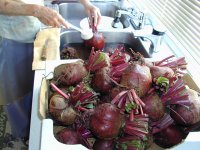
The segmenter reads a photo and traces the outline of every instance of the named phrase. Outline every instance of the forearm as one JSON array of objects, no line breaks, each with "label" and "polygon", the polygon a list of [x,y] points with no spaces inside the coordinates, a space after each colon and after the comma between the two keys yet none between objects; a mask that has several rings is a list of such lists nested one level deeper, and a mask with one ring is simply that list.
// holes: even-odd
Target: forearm
[{"label": "forearm", "polygon": [[0,14],[8,15],[19,16],[19,15],[22,16],[34,16],[37,11],[38,10],[40,6],[38,5],[30,4],[26,4],[22,2],[18,1],[10,0],[0,0]]},{"label": "forearm", "polygon": [[85,7],[86,7],[91,4],[90,0],[79,0],[80,3]]}]

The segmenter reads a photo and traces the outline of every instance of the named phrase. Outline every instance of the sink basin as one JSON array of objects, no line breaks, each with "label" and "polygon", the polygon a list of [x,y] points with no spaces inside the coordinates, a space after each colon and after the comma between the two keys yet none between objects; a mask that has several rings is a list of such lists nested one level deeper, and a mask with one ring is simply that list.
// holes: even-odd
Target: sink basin
[{"label": "sink basin", "polygon": [[[87,17],[86,13],[82,4],[75,2],[70,2],[68,3],[63,3],[59,4],[59,12],[63,17],[64,18],[69,21],[73,24],[80,27],[80,21],[85,18]],[[95,6],[99,8],[102,16],[112,17],[114,21],[114,19],[116,10],[118,9],[117,2],[92,2]],[[125,28],[129,27],[129,23],[125,18],[121,17],[120,20],[123,26],[123,28]]]},{"label": "sink basin", "polygon": [[[130,50],[130,48],[136,52],[140,52],[145,58],[150,58],[150,56],[148,53],[148,52],[143,45],[141,39],[139,38],[135,38],[132,32],[124,31],[103,31],[101,32],[105,38],[105,44],[104,51],[107,52],[111,52],[120,45],[124,45],[127,51],[129,52]],[[86,59],[88,58],[91,50],[85,47],[84,44],[83,40],[82,40],[79,32],[73,30],[69,30],[62,33],[61,34],[60,48],[61,52],[66,46],[72,47],[76,49],[80,58],[85,60]]]}]

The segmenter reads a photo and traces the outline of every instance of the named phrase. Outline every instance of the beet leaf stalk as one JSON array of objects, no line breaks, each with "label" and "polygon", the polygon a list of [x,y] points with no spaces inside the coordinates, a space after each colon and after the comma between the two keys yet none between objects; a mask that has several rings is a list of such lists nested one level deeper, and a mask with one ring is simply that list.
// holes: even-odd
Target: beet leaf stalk
[{"label": "beet leaf stalk", "polygon": [[153,135],[154,134],[155,134],[159,132],[165,128],[166,128],[172,124],[174,123],[174,121],[170,116],[169,114],[165,113],[165,114],[162,119],[158,120],[160,121],[152,122],[150,123],[150,127]]},{"label": "beet leaf stalk", "polygon": [[81,126],[76,129],[79,134],[82,138],[87,147],[87,148],[92,149],[91,145],[88,141],[88,139],[93,137],[92,132],[86,128],[82,126]]},{"label": "beet leaf stalk", "polygon": [[106,56],[107,54],[100,51],[101,50],[95,51],[93,47],[90,53],[90,54],[86,67],[88,71],[93,72],[94,72],[104,67],[109,66],[109,63],[107,59],[110,57]]},{"label": "beet leaf stalk", "polygon": [[123,72],[128,66],[129,64],[130,63],[126,62],[125,63],[117,65],[118,66],[113,66],[111,69],[110,75],[112,79],[119,83]]},{"label": "beet leaf stalk", "polygon": [[135,115],[134,119],[131,121],[128,119],[127,118],[125,122],[124,133],[125,133],[131,136],[135,136],[140,138],[144,140],[145,138],[146,140],[148,133],[149,135],[149,119],[147,115]]},{"label": "beet leaf stalk", "polygon": [[115,66],[126,63],[127,62],[128,62],[127,58],[127,54],[123,52],[121,52],[124,48],[125,47],[121,46],[120,47],[115,49],[113,54],[110,55],[110,62],[112,66]]},{"label": "beet leaf stalk", "polygon": [[161,98],[162,101],[165,106],[170,105],[184,105],[186,106],[190,104],[190,102],[188,98],[188,94],[185,93],[185,88],[186,88],[184,83],[182,79],[178,79],[180,80],[177,80],[173,86],[169,88],[169,89]]},{"label": "beet leaf stalk", "polygon": [[78,109],[82,111],[85,111],[85,109],[90,109],[94,108],[97,103],[97,95],[98,95],[89,85],[89,84],[82,82],[76,86],[71,93],[69,102],[72,104]]},{"label": "beet leaf stalk", "polygon": [[62,96],[67,99],[69,99],[69,96],[66,94],[61,90],[53,83],[51,82],[50,84],[52,88]]},{"label": "beet leaf stalk", "polygon": [[185,73],[181,71],[186,70],[187,63],[185,59],[185,57],[178,58],[174,60],[172,60],[170,59],[176,57],[173,55],[170,56],[158,62],[155,62],[156,67],[157,66],[164,67],[166,66],[169,67],[175,72],[180,74],[184,74]]},{"label": "beet leaf stalk", "polygon": [[144,114],[143,111],[142,107],[146,106],[145,105],[142,101],[137,95],[138,94],[136,94],[134,89],[130,89],[132,90],[127,90],[123,91],[116,95],[114,99],[111,102],[111,103],[116,105],[116,106],[121,109],[119,110],[123,113],[129,113],[130,120],[133,121],[135,113],[136,114],[142,114],[142,115]]},{"label": "beet leaf stalk", "polygon": [[126,137],[122,137],[117,140],[116,148],[119,150],[144,150],[146,147],[146,143],[145,141],[147,140],[141,140],[141,139],[134,136],[124,136]]}]

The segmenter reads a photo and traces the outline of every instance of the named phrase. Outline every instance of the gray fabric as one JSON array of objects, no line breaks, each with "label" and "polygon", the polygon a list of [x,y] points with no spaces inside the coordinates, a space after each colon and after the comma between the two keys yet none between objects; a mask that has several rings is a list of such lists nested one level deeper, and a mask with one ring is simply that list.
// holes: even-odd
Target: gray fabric
[{"label": "gray fabric", "polygon": [[30,43],[33,42],[37,32],[39,31],[41,27],[41,23],[40,22],[37,18],[30,16],[12,16],[0,15],[0,36],[1,36],[5,38],[10,39],[17,41],[26,43]]},{"label": "gray fabric", "polygon": [[20,99],[26,95],[26,94],[31,92],[33,88],[34,75],[34,71],[32,71],[33,50],[33,43],[22,43],[7,39],[3,38],[2,38],[0,42],[0,104],[6,104],[11,103]]}]

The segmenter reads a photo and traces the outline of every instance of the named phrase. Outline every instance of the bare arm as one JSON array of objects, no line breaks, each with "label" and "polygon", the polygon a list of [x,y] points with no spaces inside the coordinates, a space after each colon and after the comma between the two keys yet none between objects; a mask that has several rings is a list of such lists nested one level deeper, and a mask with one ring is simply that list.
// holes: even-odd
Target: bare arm
[{"label": "bare arm", "polygon": [[18,1],[10,0],[0,0],[0,14],[6,15],[19,16],[32,16],[36,17],[43,23],[47,25],[55,27],[59,27],[62,25],[68,28],[70,26],[65,21],[60,14],[55,11],[54,10],[47,7],[42,6],[34,4],[26,4],[22,2]]},{"label": "bare arm", "polygon": [[92,17],[94,17],[94,25],[97,26],[100,22],[101,18],[101,14],[99,8],[98,8],[92,4],[89,0],[79,0],[79,1],[84,7],[87,14],[91,21]]},{"label": "bare arm", "polygon": [[36,6],[32,4],[24,4],[23,2],[11,0],[0,0],[0,14],[8,15],[12,15],[16,16],[20,15],[21,16],[33,16],[35,11],[37,10],[37,6]]}]

